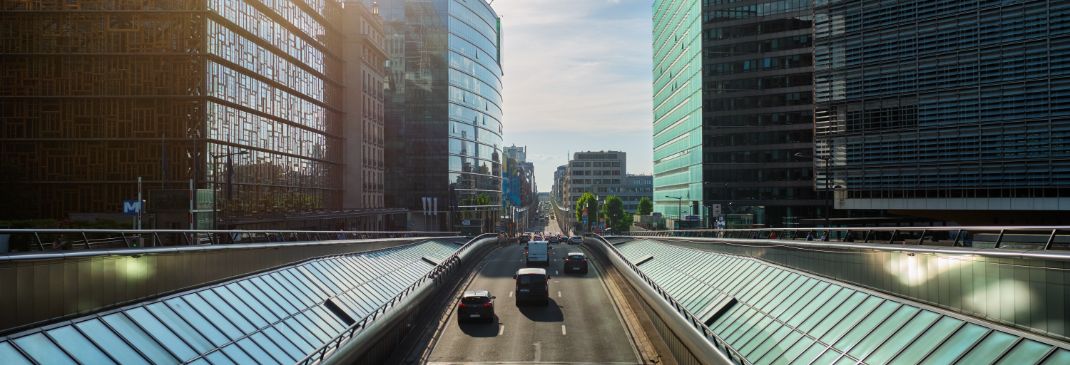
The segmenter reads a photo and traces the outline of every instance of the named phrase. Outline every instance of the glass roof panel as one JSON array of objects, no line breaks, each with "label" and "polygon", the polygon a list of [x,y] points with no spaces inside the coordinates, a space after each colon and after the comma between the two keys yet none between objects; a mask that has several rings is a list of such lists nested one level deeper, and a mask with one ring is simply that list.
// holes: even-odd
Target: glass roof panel
[{"label": "glass roof panel", "polygon": [[1043,358],[1052,348],[1052,346],[1034,341],[1030,340],[1022,340],[1001,359],[998,364],[1014,365],[1021,364],[1035,364]]},{"label": "glass roof panel", "polygon": [[975,343],[986,335],[989,329],[971,323],[967,323],[928,356],[922,364],[928,364],[935,365],[952,363],[965,352],[971,348]]},{"label": "glass roof panel", "polygon": [[[135,365],[149,363],[141,355],[120,338],[110,329],[97,319],[92,319],[75,324],[75,326],[99,347],[119,363]],[[147,353],[152,349],[142,349]]]},{"label": "glass roof panel", "polygon": [[4,364],[19,365],[34,365],[20,353],[8,342],[0,342],[0,363]]},{"label": "glass roof panel", "polygon": [[73,365],[78,364],[68,356],[48,338],[42,333],[37,333],[15,339],[13,343],[38,363],[51,365],[53,364],[62,365],[69,364]]},{"label": "glass roof panel", "polygon": [[998,331],[992,331],[982,340],[976,345],[964,356],[959,361],[965,364],[992,364],[1020,338]]},{"label": "glass roof panel", "polygon": [[697,315],[706,310],[713,297],[725,295],[740,301],[709,326],[752,363],[854,363],[861,359],[870,364],[900,363],[909,364],[919,363],[936,364],[954,362],[976,363],[974,356],[984,357],[988,361],[1000,360],[1006,363],[1033,363],[1049,357],[1063,359],[1066,353],[1059,349],[1053,353],[1050,346],[1004,333],[988,338],[991,329],[980,323],[967,323],[962,320],[969,317],[922,309],[920,304],[840,284],[834,280],[784,268],[766,261],[646,240],[623,242],[616,247],[633,260],[651,256],[657,259],[639,268]]},{"label": "glass roof panel", "polygon": [[115,364],[107,355],[72,326],[63,326],[46,332],[52,338],[56,344],[61,347],[77,361],[84,364]]}]

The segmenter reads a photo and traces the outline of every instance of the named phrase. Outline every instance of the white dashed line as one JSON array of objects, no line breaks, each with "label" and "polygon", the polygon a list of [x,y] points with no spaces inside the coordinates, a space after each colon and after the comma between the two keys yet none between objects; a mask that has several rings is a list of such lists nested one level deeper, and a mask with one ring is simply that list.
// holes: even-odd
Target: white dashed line
[{"label": "white dashed line", "polygon": [[559,298],[563,297],[562,296],[562,295],[561,291],[558,291],[557,293]]},{"label": "white dashed line", "polygon": [[500,324],[499,333],[498,331],[498,336],[502,336],[504,333],[505,326],[504,324]]},{"label": "white dashed line", "polygon": [[509,298],[510,296],[510,299],[513,295],[513,291],[510,291],[508,295]]},{"label": "white dashed line", "polygon": [[561,329],[562,335],[567,335],[566,328],[566,326],[565,325],[561,325]]}]

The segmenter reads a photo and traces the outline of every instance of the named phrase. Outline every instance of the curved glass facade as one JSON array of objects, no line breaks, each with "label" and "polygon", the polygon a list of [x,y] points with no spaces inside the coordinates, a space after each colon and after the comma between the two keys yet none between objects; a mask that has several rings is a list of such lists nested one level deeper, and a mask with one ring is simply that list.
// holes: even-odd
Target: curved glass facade
[{"label": "curved glass facade", "polygon": [[450,183],[456,202],[454,215],[463,220],[484,219],[484,227],[497,218],[497,211],[501,204],[502,106],[498,18],[493,9],[482,0],[449,0],[449,37],[448,41],[449,63],[449,159]]},{"label": "curved glass facade", "polygon": [[431,212],[414,220],[413,226],[431,229],[457,229],[479,226],[485,231],[491,230],[498,218],[501,203],[502,111],[499,17],[484,0],[392,0],[379,3],[386,23],[388,62],[386,183],[388,205],[408,208],[413,211]]}]

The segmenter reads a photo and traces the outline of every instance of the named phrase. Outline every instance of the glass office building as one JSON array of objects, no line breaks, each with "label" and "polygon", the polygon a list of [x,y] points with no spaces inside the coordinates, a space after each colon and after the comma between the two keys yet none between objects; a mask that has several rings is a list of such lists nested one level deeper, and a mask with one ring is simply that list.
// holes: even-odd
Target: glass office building
[{"label": "glass office building", "polygon": [[[214,221],[226,227],[239,218],[251,223],[250,217],[336,209],[340,202],[340,110],[342,61],[330,51],[339,45],[340,36],[333,25],[341,5],[333,0],[283,1],[177,0],[155,1],[5,2],[0,18],[0,127],[0,198],[4,203],[0,218],[113,218],[121,212],[122,202],[137,197],[139,176],[151,221],[159,228],[211,228]],[[190,204],[198,211],[196,223],[190,221]]]},{"label": "glass office building", "polygon": [[683,214],[707,216],[719,211],[738,221],[729,223],[786,226],[798,225],[800,219],[822,217],[827,211],[827,202],[812,184],[813,115],[812,110],[812,2],[808,0],[744,1],[655,1],[654,10],[654,130],[655,210],[676,217],[677,197],[685,201]]},{"label": "glass office building", "polygon": [[819,2],[815,14],[815,98],[817,154],[831,157],[831,171],[827,175],[818,169],[817,185],[830,178],[836,187],[836,206],[841,209],[884,209],[968,224],[1067,223],[1066,219],[1050,212],[1070,210],[1070,90],[1070,3],[1064,2],[1030,1],[1008,2],[932,1],[869,2],[857,1]]},{"label": "glass office building", "polygon": [[698,201],[703,200],[703,160],[702,151],[703,131],[702,108],[703,89],[702,84],[702,2],[695,0],[656,0],[653,5],[653,117],[653,168],[654,172],[653,187],[654,211],[673,218],[691,214],[690,206],[679,204],[679,200]]},{"label": "glass office building", "polygon": [[483,0],[388,0],[380,2],[380,13],[385,19],[388,54],[386,112],[386,186],[387,206],[405,207],[414,213],[411,223],[415,228],[456,230],[469,229],[492,230],[500,216],[502,188],[502,113],[500,49],[500,21],[492,7]]}]

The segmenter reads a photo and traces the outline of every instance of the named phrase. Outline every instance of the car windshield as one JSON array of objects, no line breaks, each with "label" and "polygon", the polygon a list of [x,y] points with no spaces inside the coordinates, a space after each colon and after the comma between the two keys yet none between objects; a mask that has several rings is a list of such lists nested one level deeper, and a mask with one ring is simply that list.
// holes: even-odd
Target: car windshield
[{"label": "car windshield", "polygon": [[545,277],[541,275],[520,275],[518,278],[520,285],[528,285],[544,283],[545,281]]},{"label": "car windshield", "polygon": [[480,304],[484,303],[489,302],[489,298],[488,297],[476,296],[470,296],[468,297],[463,297],[462,299],[462,303],[469,304]]},{"label": "car windshield", "polygon": [[569,254],[568,259],[573,260],[582,260],[585,258],[584,255],[570,255]]}]

